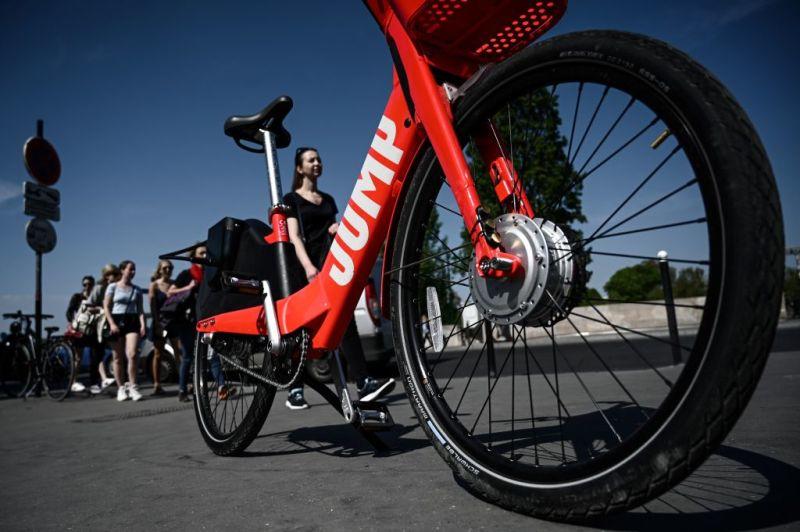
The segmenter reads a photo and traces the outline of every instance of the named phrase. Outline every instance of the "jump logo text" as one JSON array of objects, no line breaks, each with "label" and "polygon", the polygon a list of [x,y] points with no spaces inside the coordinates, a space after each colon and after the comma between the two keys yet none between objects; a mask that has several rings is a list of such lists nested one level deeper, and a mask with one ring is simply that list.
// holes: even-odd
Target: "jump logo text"
[{"label": "jump logo text", "polygon": [[[377,191],[375,179],[389,188],[396,172],[368,153],[348,205],[343,215],[343,221],[340,225],[330,251],[335,260],[330,273],[331,278],[340,286],[344,286],[352,282],[354,271],[354,261],[351,253],[362,250],[368,241],[370,234],[370,224],[352,207],[353,203],[367,216],[376,220],[382,206],[367,194]],[[398,165],[404,152],[394,144],[397,129],[395,122],[383,115],[370,147],[386,159]]]}]

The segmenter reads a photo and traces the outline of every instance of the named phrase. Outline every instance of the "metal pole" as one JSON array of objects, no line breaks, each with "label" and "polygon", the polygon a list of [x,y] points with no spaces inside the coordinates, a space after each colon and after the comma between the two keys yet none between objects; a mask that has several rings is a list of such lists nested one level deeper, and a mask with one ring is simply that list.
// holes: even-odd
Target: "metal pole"
[{"label": "metal pole", "polygon": [[665,303],[673,358],[673,364],[677,364],[681,362],[682,355],[680,346],[674,302],[671,284],[671,280],[668,261],[668,253],[663,250],[658,252],[658,257]]},{"label": "metal pole", "polygon": [[36,275],[35,298],[35,323],[36,345],[37,354],[39,353],[41,348],[42,302],[41,276],[42,268],[42,254],[38,252],[36,254]]},{"label": "metal pole", "polygon": [[269,182],[272,206],[275,206],[281,203],[282,199],[281,179],[280,177],[277,153],[275,142],[275,134],[266,130],[261,130],[263,136],[266,164]]},{"label": "metal pole", "polygon": [[[35,325],[36,345],[37,357],[41,350],[42,340],[42,316],[42,283],[41,279],[42,275],[42,254],[36,251],[36,275],[35,298]],[[36,136],[43,139],[43,120],[38,118],[36,125]]]}]

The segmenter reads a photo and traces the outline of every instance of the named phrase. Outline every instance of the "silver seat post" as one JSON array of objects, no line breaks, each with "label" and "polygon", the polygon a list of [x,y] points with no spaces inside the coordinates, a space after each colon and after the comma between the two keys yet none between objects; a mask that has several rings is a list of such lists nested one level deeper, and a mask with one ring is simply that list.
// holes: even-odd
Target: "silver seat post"
[{"label": "silver seat post", "polygon": [[277,150],[275,144],[275,134],[267,130],[260,130],[263,136],[265,157],[268,177],[269,181],[271,198],[271,207],[275,207],[281,203],[282,197],[282,191],[277,154]]}]

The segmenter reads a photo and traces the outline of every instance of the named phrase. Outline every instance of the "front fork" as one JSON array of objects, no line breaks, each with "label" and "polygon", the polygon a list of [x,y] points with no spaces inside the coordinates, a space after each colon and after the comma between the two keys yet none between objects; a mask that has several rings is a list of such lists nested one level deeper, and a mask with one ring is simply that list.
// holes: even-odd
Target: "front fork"
[{"label": "front fork", "polygon": [[[407,86],[416,116],[426,132],[462,215],[475,251],[475,265],[479,276],[492,278],[515,277],[524,273],[523,265],[519,258],[502,250],[500,239],[492,227],[488,216],[481,206],[471,173],[453,126],[453,118],[449,100],[443,88],[437,84],[427,61],[417,50],[400,21],[392,17],[385,31],[396,47],[404,73],[410,81]],[[509,205],[513,211],[533,218],[533,212],[510,159],[505,154],[505,150],[491,122],[487,121],[474,135],[480,153],[490,172],[490,176],[501,204]]]}]

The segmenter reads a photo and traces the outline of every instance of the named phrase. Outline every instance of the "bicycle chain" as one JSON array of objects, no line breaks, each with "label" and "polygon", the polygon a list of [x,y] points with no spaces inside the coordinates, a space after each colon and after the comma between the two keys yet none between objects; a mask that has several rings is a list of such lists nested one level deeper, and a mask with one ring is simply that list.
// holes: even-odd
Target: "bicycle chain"
[{"label": "bicycle chain", "polygon": [[[289,388],[296,380],[303,368],[308,348],[309,336],[306,330],[301,330],[300,360],[294,375],[287,383],[282,383],[275,381],[240,364],[233,359],[215,350],[214,352],[224,361],[233,366],[240,371],[259,381],[275,387],[278,390],[284,390]],[[270,353],[265,353],[265,356],[271,356]]]}]

